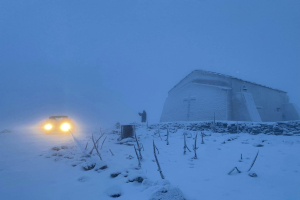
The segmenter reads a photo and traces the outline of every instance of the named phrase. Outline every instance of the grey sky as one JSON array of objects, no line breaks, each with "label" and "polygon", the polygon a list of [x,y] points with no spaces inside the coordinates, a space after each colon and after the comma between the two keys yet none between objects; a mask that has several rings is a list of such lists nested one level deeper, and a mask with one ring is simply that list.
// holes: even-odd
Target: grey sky
[{"label": "grey sky", "polygon": [[178,82],[194,69],[202,69],[230,75],[287,91],[292,102],[300,103],[300,36],[300,1],[199,1],[193,0],[121,1],[112,0],[108,1],[0,1],[0,10],[0,129],[10,124],[27,123],[58,114],[67,114],[86,124],[106,127],[117,121],[124,123],[141,120],[136,113],[145,109],[148,113],[150,122],[158,122],[167,93]]}]

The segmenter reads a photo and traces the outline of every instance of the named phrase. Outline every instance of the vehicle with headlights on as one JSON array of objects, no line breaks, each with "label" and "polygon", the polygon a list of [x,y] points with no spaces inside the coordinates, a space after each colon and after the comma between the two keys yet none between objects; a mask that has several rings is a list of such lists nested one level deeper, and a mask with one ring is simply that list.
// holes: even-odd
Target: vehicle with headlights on
[{"label": "vehicle with headlights on", "polygon": [[44,124],[43,128],[46,133],[67,133],[73,130],[74,129],[74,125],[71,120],[68,116],[51,116]]}]

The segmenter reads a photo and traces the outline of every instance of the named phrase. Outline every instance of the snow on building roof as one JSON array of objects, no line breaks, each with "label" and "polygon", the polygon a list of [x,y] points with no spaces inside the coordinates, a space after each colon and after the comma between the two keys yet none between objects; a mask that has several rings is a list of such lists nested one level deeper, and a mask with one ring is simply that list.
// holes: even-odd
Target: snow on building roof
[{"label": "snow on building roof", "polygon": [[185,77],[170,90],[169,92],[175,88],[184,80],[189,77],[192,73],[197,72],[197,71],[206,73],[213,74],[226,77],[228,78],[235,79],[249,83],[257,85],[263,87],[274,90],[285,93],[288,93],[285,91],[269,87],[264,85],[249,81],[245,80],[235,77],[228,75],[223,74],[215,72],[203,70],[201,70],[197,69],[199,70],[194,70],[189,74]]}]

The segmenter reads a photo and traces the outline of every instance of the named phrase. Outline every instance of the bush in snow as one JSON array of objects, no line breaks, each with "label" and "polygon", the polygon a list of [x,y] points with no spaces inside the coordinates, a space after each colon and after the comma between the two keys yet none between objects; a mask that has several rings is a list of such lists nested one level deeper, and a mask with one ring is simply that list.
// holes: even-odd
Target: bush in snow
[{"label": "bush in snow", "polygon": [[128,180],[127,182],[135,182],[142,183],[145,179],[146,181],[146,178],[143,174],[142,172],[136,170],[132,171],[128,171],[130,172],[127,174],[126,173]]},{"label": "bush in snow", "polygon": [[178,188],[170,186],[171,185],[166,185],[164,186],[163,186],[158,189],[151,195],[150,200],[186,200],[186,199],[183,194]]},{"label": "bush in snow", "polygon": [[90,162],[89,163],[85,163],[82,165],[82,169],[85,171],[88,171],[94,169],[96,165],[96,163]]},{"label": "bush in snow", "polygon": [[107,168],[108,168],[105,162],[101,161],[97,161],[99,162],[96,162],[95,170],[98,171],[99,170],[103,170]]},{"label": "bush in snow", "polygon": [[122,195],[122,191],[120,186],[113,186],[111,187],[104,192],[109,196],[113,198],[117,198],[121,196]]}]

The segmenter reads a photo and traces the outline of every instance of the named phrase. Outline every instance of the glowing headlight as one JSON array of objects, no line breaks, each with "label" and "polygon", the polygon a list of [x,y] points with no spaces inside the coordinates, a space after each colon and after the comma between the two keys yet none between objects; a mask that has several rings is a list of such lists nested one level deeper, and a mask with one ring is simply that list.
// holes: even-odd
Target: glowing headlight
[{"label": "glowing headlight", "polygon": [[44,128],[47,130],[48,130],[52,129],[52,125],[51,124],[47,124],[47,126],[46,124]]},{"label": "glowing headlight", "polygon": [[62,131],[69,131],[70,129],[70,124],[66,123],[63,123],[60,128],[61,128]]}]

